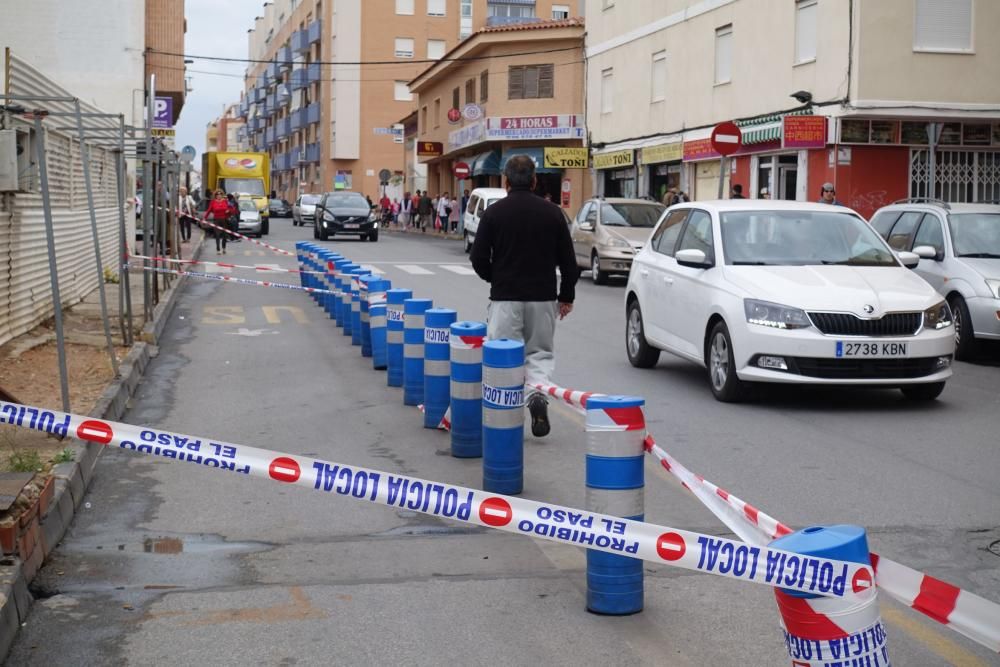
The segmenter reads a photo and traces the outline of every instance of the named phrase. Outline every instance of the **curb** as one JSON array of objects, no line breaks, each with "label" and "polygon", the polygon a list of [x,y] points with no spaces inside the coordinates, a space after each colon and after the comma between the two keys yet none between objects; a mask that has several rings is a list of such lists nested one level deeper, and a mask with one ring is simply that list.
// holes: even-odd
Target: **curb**
[{"label": "curb", "polygon": [[[15,555],[0,558],[0,663],[5,660],[21,625],[26,622],[34,599],[28,587],[45,561],[67,532],[92,480],[97,461],[104,448],[100,443],[77,443],[73,461],[57,464],[52,468],[54,492],[45,509],[26,521],[22,514],[21,552],[29,554],[24,560]],[[153,343],[160,337],[186,279],[183,275],[172,287],[154,310],[154,319],[143,328],[142,338],[148,342],[136,342],[119,366],[119,375],[107,386],[88,416],[120,422],[150,361],[159,352]],[[200,242],[193,253],[195,260],[201,253]]]}]

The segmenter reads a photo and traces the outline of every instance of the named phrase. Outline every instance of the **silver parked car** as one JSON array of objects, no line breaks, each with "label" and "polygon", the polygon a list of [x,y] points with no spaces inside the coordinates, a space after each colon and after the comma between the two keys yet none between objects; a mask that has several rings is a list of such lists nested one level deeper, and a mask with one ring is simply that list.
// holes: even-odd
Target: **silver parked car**
[{"label": "silver parked car", "polygon": [[303,194],[298,196],[292,208],[293,225],[298,226],[303,226],[307,224],[315,225],[315,208],[322,195],[318,194]]},{"label": "silver parked car", "polygon": [[977,340],[1000,340],[1000,205],[986,204],[949,204],[938,200],[909,199],[878,209],[870,223],[894,250],[911,251],[922,258],[914,270],[948,300],[953,312],[957,347],[955,356],[960,359],[974,356]]},{"label": "silver parked car", "polygon": [[592,279],[595,284],[606,284],[609,275],[628,275],[632,265],[633,258],[643,247],[664,210],[664,206],[653,200],[617,198],[595,198],[585,202],[572,223],[571,233],[578,266],[591,271]]}]

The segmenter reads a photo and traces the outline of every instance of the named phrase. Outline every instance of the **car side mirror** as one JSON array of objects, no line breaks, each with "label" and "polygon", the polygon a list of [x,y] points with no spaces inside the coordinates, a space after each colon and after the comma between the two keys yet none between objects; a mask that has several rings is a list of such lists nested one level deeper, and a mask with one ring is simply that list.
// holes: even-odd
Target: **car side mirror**
[{"label": "car side mirror", "polygon": [[918,254],[906,251],[899,251],[897,256],[902,264],[907,268],[913,269],[919,265],[920,257]]},{"label": "car side mirror", "polygon": [[578,226],[581,231],[589,232],[594,230],[594,223],[591,221],[584,220],[586,221],[581,222]]},{"label": "car side mirror", "polygon": [[714,264],[707,257],[704,251],[697,249],[684,249],[676,252],[675,259],[678,264],[692,268],[700,268],[704,269],[711,268]]},{"label": "car side mirror", "polygon": [[940,261],[939,253],[934,247],[927,245],[922,245],[913,248],[912,252],[922,259],[931,259],[936,261]]}]

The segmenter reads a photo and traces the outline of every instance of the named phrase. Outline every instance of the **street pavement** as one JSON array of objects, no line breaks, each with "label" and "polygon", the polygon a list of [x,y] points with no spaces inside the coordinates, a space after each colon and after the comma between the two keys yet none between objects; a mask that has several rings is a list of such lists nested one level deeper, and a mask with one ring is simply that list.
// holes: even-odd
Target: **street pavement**
[{"label": "street pavement", "polygon": [[[35,583],[36,604],[7,661],[7,665],[106,664],[440,664],[487,665],[554,664],[787,665],[773,594],[766,588],[646,562],[645,610],[621,619],[585,612],[585,551],[194,466],[108,449],[74,525]],[[558,328],[556,382],[574,389],[645,396],[647,427],[662,446],[693,470],[791,525],[855,523],[868,527],[872,550],[1000,602],[1000,559],[989,548],[1000,540],[1000,449],[997,445],[1000,374],[996,362],[960,363],[940,400],[930,406],[907,403],[896,390],[774,388],[748,404],[724,405],[713,400],[701,368],[665,355],[651,371],[631,368],[624,353],[624,282],[595,287],[584,273],[575,310]],[[421,413],[403,405],[401,396],[304,293],[190,279],[126,420],[132,423],[480,488],[481,461],[451,458],[447,434],[421,428]],[[327,244],[353,259],[377,267],[393,284],[457,310],[461,319],[484,319],[488,289],[472,272],[460,242],[416,234],[384,233],[377,244],[338,239]],[[553,403],[551,436],[525,439],[525,497],[576,507],[584,506],[582,418]],[[895,665],[996,664],[987,650],[883,597],[881,603]],[[729,532],[650,459],[646,463],[646,519],[657,524],[722,535]],[[294,261],[245,242],[229,246],[225,261],[294,267]],[[312,230],[274,221],[268,241],[290,250]]]}]

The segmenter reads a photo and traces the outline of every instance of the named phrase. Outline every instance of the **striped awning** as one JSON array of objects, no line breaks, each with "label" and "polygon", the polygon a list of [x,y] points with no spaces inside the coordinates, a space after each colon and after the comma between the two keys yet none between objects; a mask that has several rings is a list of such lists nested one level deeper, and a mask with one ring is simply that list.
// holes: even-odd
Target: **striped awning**
[{"label": "striped awning", "polygon": [[767,114],[734,122],[742,131],[742,145],[751,145],[782,140],[782,120],[783,116],[802,115],[813,115],[813,109],[803,109],[780,114]]}]

